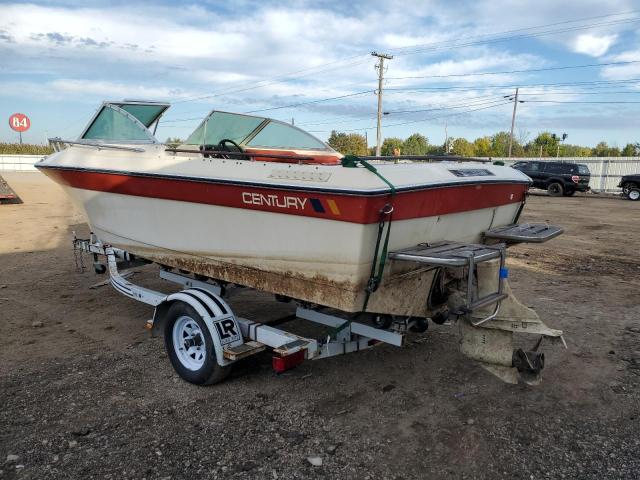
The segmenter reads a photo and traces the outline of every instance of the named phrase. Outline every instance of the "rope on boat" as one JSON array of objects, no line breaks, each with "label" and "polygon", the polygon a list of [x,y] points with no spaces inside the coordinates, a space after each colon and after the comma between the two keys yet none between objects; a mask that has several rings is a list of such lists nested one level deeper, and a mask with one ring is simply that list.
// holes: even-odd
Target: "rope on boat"
[{"label": "rope on boat", "polygon": [[[396,192],[395,186],[388,180],[371,164],[365,160],[353,155],[348,155],[342,158],[342,166],[348,168],[357,168],[358,163],[376,175],[390,187],[391,201],[384,206],[380,211],[380,216],[374,254],[372,262],[370,276],[365,291],[365,297],[362,312],[366,312],[368,304],[371,294],[377,290],[381,282],[388,254],[388,247],[391,228],[392,216],[394,209],[392,202]],[[351,324],[351,320],[347,320],[331,332],[334,339],[338,332],[346,328]],[[386,234],[383,242],[382,240],[385,230],[386,225]]]},{"label": "rope on boat", "polygon": [[365,168],[373,173],[377,176],[390,187],[391,191],[391,195],[396,195],[396,190],[395,186],[380,173],[378,171],[375,166],[367,161],[360,158],[354,155],[347,155],[342,158],[341,163],[343,167],[350,168],[357,168],[358,164],[360,164]]}]

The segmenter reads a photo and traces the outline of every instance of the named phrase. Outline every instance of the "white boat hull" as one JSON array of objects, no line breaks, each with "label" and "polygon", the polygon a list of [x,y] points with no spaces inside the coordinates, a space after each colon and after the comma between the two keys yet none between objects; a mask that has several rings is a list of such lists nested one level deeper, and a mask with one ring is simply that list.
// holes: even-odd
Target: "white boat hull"
[{"label": "white boat hull", "polygon": [[[352,312],[361,311],[364,299],[364,289],[370,274],[378,229],[378,224],[364,224],[244,209],[118,194],[65,187],[68,193],[85,212],[93,232],[104,242],[165,265],[183,269],[222,280]],[[513,222],[521,203],[512,203],[495,207],[435,216],[393,221],[389,250],[397,250],[418,244],[453,239],[463,242],[479,242],[483,231]],[[401,262],[390,261],[380,290],[371,297],[369,310],[384,313],[416,315],[425,311],[425,298],[405,298],[406,282],[430,282],[433,271]],[[398,294],[402,299],[402,306],[398,306]],[[429,286],[421,291],[428,295]]]}]

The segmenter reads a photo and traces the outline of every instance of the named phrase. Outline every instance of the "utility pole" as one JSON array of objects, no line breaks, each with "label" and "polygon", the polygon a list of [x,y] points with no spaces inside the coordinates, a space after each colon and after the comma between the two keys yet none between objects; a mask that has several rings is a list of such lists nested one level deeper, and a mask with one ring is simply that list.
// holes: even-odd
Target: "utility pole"
[{"label": "utility pole", "polygon": [[516,111],[518,102],[518,98],[519,88],[516,88],[514,99],[514,104],[512,118],[510,137],[509,149],[508,152],[508,157],[511,158],[512,154],[513,139],[514,133],[515,120],[516,116]]},{"label": "utility pole", "polygon": [[445,120],[445,127],[444,125],[445,133],[445,139],[444,150],[444,154],[447,155],[449,154],[449,150],[448,146],[449,146],[448,127],[447,120]]},{"label": "utility pole", "polygon": [[378,65],[376,67],[378,70],[378,88],[377,93],[378,97],[377,110],[377,135],[376,152],[376,156],[381,156],[381,136],[382,134],[381,129],[382,107],[382,90],[383,86],[384,64],[384,60],[387,59],[389,60],[393,58],[393,56],[388,54],[378,53],[374,51],[370,54],[373,56],[378,57],[379,61]]}]

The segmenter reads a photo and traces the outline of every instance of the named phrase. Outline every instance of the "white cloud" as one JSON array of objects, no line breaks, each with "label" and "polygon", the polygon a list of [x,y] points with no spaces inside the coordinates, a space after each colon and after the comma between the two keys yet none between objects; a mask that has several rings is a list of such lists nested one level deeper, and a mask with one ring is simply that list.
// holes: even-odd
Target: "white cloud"
[{"label": "white cloud", "polygon": [[[631,63],[629,64],[604,67],[602,71],[602,76],[609,80],[623,80],[637,78],[640,76],[640,63]],[[607,59],[613,62],[640,62],[640,48],[633,50],[629,50]],[[628,86],[630,88],[640,89],[640,85],[636,83]]]},{"label": "white cloud", "polygon": [[588,33],[577,36],[573,43],[573,51],[595,57],[599,57],[605,54],[616,41],[618,36],[614,34],[608,35],[599,35]]},{"label": "white cloud", "polygon": [[[628,25],[603,28],[574,37],[582,31],[537,37],[530,42],[501,42],[480,46],[450,47],[451,43],[487,38],[496,32],[523,28],[526,34],[529,27],[584,17],[585,9],[592,16],[632,10],[634,0],[565,0],[561,14],[554,0],[540,0],[532,7],[515,2],[486,0],[447,3],[442,0],[356,0],[348,4],[300,0],[286,4],[269,0],[235,0],[234,8],[212,4],[205,6],[174,4],[117,3],[113,6],[105,0],[86,2],[82,6],[69,0],[54,0],[40,3],[0,3],[0,96],[20,103],[23,99],[58,100],[85,105],[107,98],[138,97],[176,100],[213,93],[225,93],[195,103],[176,104],[170,115],[181,117],[185,111],[214,107],[242,111],[289,104],[376,88],[376,74],[369,51],[377,50],[396,54],[388,64],[387,77],[443,75],[530,69],[550,65],[542,58],[548,45],[595,56],[610,55],[616,40],[622,46],[623,31],[634,27]],[[385,97],[385,109],[416,108],[471,102],[479,96],[502,95],[489,86],[539,81],[540,74],[509,74],[499,75],[391,80],[387,84],[387,88],[442,84],[464,85],[465,91],[389,92]],[[296,115],[296,122],[333,119],[340,115],[361,118],[375,110],[375,96],[370,95],[267,113],[282,117]],[[626,78],[639,75],[636,65],[602,69],[604,78]],[[260,89],[247,89],[266,79],[281,78],[289,72],[300,72],[297,79],[284,82],[265,81]],[[425,47],[419,54],[402,56],[418,44]],[[467,117],[490,115],[491,109]],[[638,48],[626,46],[629,56]],[[560,56],[550,66],[563,64]]]}]

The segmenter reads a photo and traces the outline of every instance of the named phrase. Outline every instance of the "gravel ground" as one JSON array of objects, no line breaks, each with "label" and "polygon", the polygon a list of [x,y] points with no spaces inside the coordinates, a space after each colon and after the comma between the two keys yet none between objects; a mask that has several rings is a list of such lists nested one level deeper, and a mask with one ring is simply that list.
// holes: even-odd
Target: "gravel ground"
[{"label": "gravel ground", "polygon": [[[551,327],[564,329],[569,349],[546,346],[547,363],[541,386],[506,385],[459,354],[452,327],[432,325],[427,333],[414,337],[405,349],[384,346],[355,354],[305,364],[283,375],[273,374],[268,353],[243,361],[225,383],[211,387],[195,387],[180,380],[170,367],[161,338],[152,337],[142,328],[152,309],[118,295],[108,287],[89,290],[88,286],[103,279],[90,272],[76,273],[70,246],[70,230],[86,231],[81,218],[57,188],[37,173],[3,175],[26,203],[0,206],[0,400],[0,479],[84,478],[117,479],[231,478],[482,479],[640,479],[640,296],[640,261],[635,240],[640,234],[640,203],[586,195],[569,198],[531,197],[522,221],[548,221],[566,226],[566,234],[543,246],[519,246],[510,250],[511,284],[518,298],[538,311]],[[251,318],[270,319],[291,313],[291,306],[273,303],[267,295],[245,291],[230,302],[237,313]],[[137,272],[133,281],[168,290],[152,265]]]}]

